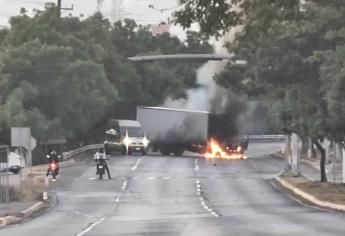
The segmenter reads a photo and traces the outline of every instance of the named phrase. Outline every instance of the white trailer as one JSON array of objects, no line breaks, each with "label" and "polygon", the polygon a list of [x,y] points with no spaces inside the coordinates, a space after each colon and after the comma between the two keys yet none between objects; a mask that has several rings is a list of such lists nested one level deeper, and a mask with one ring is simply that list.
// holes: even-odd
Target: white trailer
[{"label": "white trailer", "polygon": [[200,145],[205,146],[208,138],[208,131],[209,113],[204,111],[196,111],[188,110],[157,107],[149,107],[139,106],[137,109],[137,121],[139,121],[146,133],[152,145],[154,151],[160,150],[163,155],[168,155],[172,153],[176,155],[181,155],[186,150],[195,150],[195,147]]}]

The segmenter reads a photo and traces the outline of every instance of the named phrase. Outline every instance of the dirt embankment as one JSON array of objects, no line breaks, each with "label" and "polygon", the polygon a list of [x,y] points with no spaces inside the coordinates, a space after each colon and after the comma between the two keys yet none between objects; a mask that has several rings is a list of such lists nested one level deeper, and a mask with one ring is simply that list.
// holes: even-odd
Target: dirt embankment
[{"label": "dirt embankment", "polygon": [[10,190],[10,198],[11,202],[15,201],[21,202],[25,201],[26,202],[31,202],[38,201],[42,200],[42,195],[44,191],[46,191],[47,186],[44,179],[40,178],[26,178],[21,182],[21,186],[19,187],[11,187]]}]

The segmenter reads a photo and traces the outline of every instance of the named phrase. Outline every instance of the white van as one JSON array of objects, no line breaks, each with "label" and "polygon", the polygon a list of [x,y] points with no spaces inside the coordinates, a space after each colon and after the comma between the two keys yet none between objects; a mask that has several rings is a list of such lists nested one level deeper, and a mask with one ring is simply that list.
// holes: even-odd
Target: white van
[{"label": "white van", "polygon": [[129,155],[133,152],[139,152],[146,156],[149,144],[149,140],[147,139],[145,131],[142,128],[139,122],[134,120],[118,120],[110,119],[107,124],[107,129],[105,133],[105,138],[104,147],[107,154],[109,154],[113,151],[119,151],[124,155],[129,154]]}]

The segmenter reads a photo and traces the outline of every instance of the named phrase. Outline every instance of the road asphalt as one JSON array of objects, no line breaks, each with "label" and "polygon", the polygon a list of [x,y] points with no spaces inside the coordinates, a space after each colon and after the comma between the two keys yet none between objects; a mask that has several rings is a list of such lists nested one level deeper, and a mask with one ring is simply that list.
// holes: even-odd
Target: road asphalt
[{"label": "road asphalt", "polygon": [[[63,168],[57,181],[51,186],[50,193],[51,207],[40,215],[26,220],[19,224],[3,227],[0,231],[1,236],[35,235],[39,236],[92,235],[96,236],[125,235],[202,235],[265,235],[310,235],[345,235],[345,214],[338,212],[322,209],[302,203],[277,187],[271,180],[285,168],[284,160],[268,155],[281,149],[281,143],[252,143],[247,153],[248,160],[222,160],[214,162],[197,155],[187,155],[182,157],[162,156],[157,154],[124,156],[114,155],[109,162],[112,175],[112,180],[99,180],[95,174],[96,168],[90,156],[78,161],[76,165]],[[302,165],[310,175],[317,176],[317,172]]]}]

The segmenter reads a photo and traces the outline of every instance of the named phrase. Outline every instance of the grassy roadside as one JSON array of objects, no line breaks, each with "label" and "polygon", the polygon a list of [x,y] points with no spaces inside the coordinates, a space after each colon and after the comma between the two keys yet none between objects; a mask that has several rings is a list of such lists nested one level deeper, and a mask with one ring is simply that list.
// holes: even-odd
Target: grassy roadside
[{"label": "grassy roadside", "polygon": [[318,181],[312,181],[307,178],[302,176],[298,177],[294,177],[282,176],[280,178],[286,181],[296,188],[313,196],[318,200],[332,203],[336,204],[345,205],[345,184],[335,183],[337,184],[326,182],[327,183],[322,183]]}]

